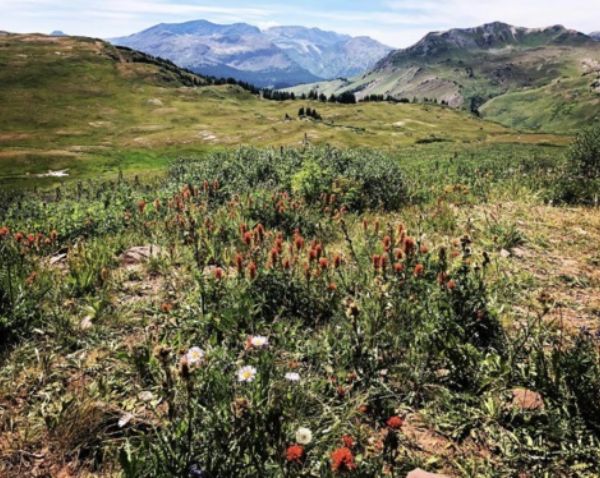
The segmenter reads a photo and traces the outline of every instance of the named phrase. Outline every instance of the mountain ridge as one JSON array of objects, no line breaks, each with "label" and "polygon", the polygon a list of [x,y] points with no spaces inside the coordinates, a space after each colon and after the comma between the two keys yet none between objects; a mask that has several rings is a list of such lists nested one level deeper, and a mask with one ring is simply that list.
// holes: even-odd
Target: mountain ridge
[{"label": "mountain ridge", "polygon": [[392,49],[367,37],[355,37],[324,30],[299,26],[278,26],[263,30],[246,23],[223,25],[202,20],[180,23],[162,23],[128,36],[111,39],[111,43],[130,47],[157,56],[166,58],[181,66],[202,74],[217,76],[229,76],[264,87],[282,87],[334,78],[355,76],[369,69]]},{"label": "mountain ridge", "polygon": [[375,96],[422,102],[435,102],[470,110],[475,113],[509,126],[536,130],[549,129],[574,128],[600,118],[600,43],[580,32],[558,25],[542,28],[517,27],[501,22],[494,22],[476,27],[429,33],[412,46],[391,52],[383,58],[368,72],[350,79],[304,85],[290,90],[298,94],[315,91],[326,96],[348,92],[354,93],[358,99]]},{"label": "mountain ridge", "polygon": [[486,51],[511,47],[535,47],[553,45],[581,45],[592,41],[591,37],[575,30],[568,29],[561,25],[555,25],[543,28],[532,28],[518,27],[502,22],[493,22],[470,28],[458,28],[437,32],[431,32],[418,42],[410,47],[392,52],[376,64],[374,69],[385,67],[388,63],[397,64],[407,60],[415,60],[421,57],[436,58],[443,55],[466,49]]}]

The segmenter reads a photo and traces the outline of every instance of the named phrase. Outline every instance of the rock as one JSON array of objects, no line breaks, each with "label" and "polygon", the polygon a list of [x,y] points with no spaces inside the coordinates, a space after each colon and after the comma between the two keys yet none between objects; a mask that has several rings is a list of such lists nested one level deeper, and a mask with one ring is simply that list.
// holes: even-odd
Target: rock
[{"label": "rock", "polygon": [[163,106],[163,103],[160,99],[156,98],[152,98],[147,101],[148,106],[149,105],[152,106],[156,106],[158,107]]},{"label": "rock", "polygon": [[518,388],[512,389],[512,406],[517,409],[524,410],[539,410],[544,408],[544,402],[542,396],[537,392],[523,388]]},{"label": "rock", "polygon": [[522,258],[525,257],[526,253],[526,251],[522,248],[518,247],[514,247],[511,251],[511,255],[518,258]]},{"label": "rock", "polygon": [[152,392],[150,391],[143,391],[138,394],[138,399],[144,402],[149,402],[153,400],[154,398],[154,396]]},{"label": "rock", "polygon": [[124,413],[126,414],[122,415],[118,422],[119,429],[124,427],[134,418],[132,414],[130,413]]},{"label": "rock", "polygon": [[427,472],[419,468],[416,468],[408,473],[405,478],[451,478],[447,475]]},{"label": "rock", "polygon": [[84,331],[87,330],[91,329],[93,326],[92,320],[92,316],[89,315],[84,317],[81,321],[79,325],[80,330]]},{"label": "rock", "polygon": [[53,256],[49,259],[49,265],[51,266],[55,266],[60,264],[64,264],[66,262],[67,254],[65,253],[61,253]]},{"label": "rock", "polygon": [[121,256],[121,264],[126,266],[135,265],[142,263],[153,257],[157,257],[161,251],[160,247],[155,245],[148,246],[141,246],[133,247],[124,252]]},{"label": "rock", "polygon": [[507,249],[503,249],[500,251],[500,255],[502,258],[506,258],[510,257],[511,254],[510,251],[506,250]]}]

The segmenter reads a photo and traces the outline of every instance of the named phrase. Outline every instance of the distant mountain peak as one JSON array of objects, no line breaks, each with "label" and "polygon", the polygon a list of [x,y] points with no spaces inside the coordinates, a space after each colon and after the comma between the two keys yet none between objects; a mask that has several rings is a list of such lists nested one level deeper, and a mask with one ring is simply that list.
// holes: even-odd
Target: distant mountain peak
[{"label": "distant mountain peak", "polygon": [[442,57],[461,51],[494,50],[506,48],[524,48],[551,45],[575,45],[589,43],[591,40],[589,36],[575,30],[568,29],[562,25],[554,25],[542,28],[532,28],[518,27],[499,21],[497,21],[470,28],[457,28],[444,31],[431,32],[414,45],[405,49],[397,50],[391,53],[377,64],[377,68],[387,67],[390,63],[395,64],[400,62],[428,58]]},{"label": "distant mountain peak", "polygon": [[224,35],[237,34],[242,35],[257,34],[261,33],[260,29],[254,26],[244,23],[236,23],[225,25],[213,23],[206,20],[194,20],[182,23],[161,23],[145,30],[139,33],[153,33],[158,32],[179,35]]},{"label": "distant mountain peak", "polygon": [[254,26],[243,23],[220,25],[204,20],[195,20],[178,24],[162,23],[130,36],[111,40],[114,44],[126,46],[157,56],[168,58],[176,64],[207,75],[232,77],[261,86],[281,87],[326,79],[355,76],[371,68],[392,49],[368,37],[355,38],[334,32],[300,26],[276,26],[263,31]]},{"label": "distant mountain peak", "polygon": [[60,37],[65,36],[67,36],[63,31],[59,30],[55,30],[50,33],[50,36]]},{"label": "distant mountain peak", "polygon": [[600,41],[600,31],[596,31],[589,34],[589,36],[593,39],[597,41]]}]

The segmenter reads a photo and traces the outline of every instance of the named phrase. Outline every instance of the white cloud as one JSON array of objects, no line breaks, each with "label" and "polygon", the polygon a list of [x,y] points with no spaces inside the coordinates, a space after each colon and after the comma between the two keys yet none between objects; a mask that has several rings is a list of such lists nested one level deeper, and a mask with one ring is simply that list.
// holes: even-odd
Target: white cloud
[{"label": "white cloud", "polygon": [[62,29],[69,33],[107,37],[129,34],[161,22],[179,22],[202,18],[219,23],[247,22],[264,28],[275,25],[299,24],[356,35],[368,35],[392,46],[403,47],[416,42],[429,31],[469,27],[495,21],[502,21],[520,26],[541,27],[559,23],[586,32],[600,29],[600,13],[599,0],[481,0],[370,0],[369,9],[350,0],[346,9],[328,8],[329,0],[294,1],[278,2],[271,0],[256,0],[252,3],[241,0],[73,0],[66,2],[62,0],[0,0],[0,9],[3,13],[0,29],[16,31],[46,31]]}]

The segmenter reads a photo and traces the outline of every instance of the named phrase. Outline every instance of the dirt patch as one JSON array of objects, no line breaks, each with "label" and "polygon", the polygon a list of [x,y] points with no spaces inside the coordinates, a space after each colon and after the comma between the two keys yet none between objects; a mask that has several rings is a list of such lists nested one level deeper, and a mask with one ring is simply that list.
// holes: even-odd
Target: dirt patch
[{"label": "dirt patch", "polygon": [[[521,217],[517,219],[518,228],[522,231],[527,239],[526,244],[515,249],[506,260],[511,261],[515,271],[529,273],[534,280],[534,284],[530,291],[530,298],[537,299],[542,293],[549,298],[550,310],[546,318],[556,322],[570,332],[576,333],[582,326],[595,331],[600,329],[600,251],[597,246],[600,242],[600,216],[596,210],[581,208],[576,209],[546,206],[536,206],[527,211],[527,220]],[[512,213],[519,216],[523,211],[513,210]],[[505,205],[503,213],[511,209],[510,205]]]},{"label": "dirt patch", "polygon": [[0,132],[0,142],[19,141],[25,140],[30,138],[33,136],[29,133],[19,132]]},{"label": "dirt patch", "polygon": [[17,158],[31,155],[53,157],[62,157],[66,156],[73,157],[77,157],[80,155],[72,151],[64,150],[26,150],[21,149],[17,150],[0,151],[0,158]]},{"label": "dirt patch", "polygon": [[200,131],[197,136],[206,141],[215,141],[217,140],[217,136],[209,131]]}]

